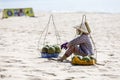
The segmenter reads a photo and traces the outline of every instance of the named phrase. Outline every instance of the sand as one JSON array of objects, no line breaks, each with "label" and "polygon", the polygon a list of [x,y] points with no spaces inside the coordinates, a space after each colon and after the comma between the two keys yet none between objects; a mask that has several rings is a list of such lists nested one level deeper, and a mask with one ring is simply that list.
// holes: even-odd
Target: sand
[{"label": "sand", "polygon": [[[102,13],[91,13],[77,12],[71,13],[69,12],[63,13],[37,12],[35,13],[36,17],[13,17],[6,19],[0,19],[0,80],[120,80],[120,28],[120,14]],[[97,48],[97,60],[99,64],[94,65],[90,66],[76,66],[72,65],[68,62],[59,62],[42,58],[40,57],[40,53],[38,50],[38,42],[40,35],[42,32],[48,21],[50,14],[53,14],[55,23],[60,35],[61,41],[61,43],[72,40],[73,39],[75,35],[75,30],[72,28],[76,25],[80,24],[82,15],[86,13],[87,19],[87,20],[92,30],[91,34],[93,38]],[[48,36],[49,40],[48,42],[55,44],[56,44],[56,39],[54,35],[54,28],[52,28],[52,24],[51,23],[50,33]],[[65,50],[63,50],[61,54],[58,56],[60,57],[64,54]],[[68,60],[71,60],[71,57],[69,57]]]}]

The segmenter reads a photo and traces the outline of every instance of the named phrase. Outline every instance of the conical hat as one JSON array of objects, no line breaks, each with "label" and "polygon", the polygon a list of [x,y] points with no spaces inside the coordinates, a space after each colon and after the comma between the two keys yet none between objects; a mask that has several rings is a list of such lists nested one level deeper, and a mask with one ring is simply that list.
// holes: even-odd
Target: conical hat
[{"label": "conical hat", "polygon": [[87,29],[85,24],[82,23],[81,25],[74,27],[75,28],[83,32],[83,33],[87,33],[88,34],[89,33]]}]

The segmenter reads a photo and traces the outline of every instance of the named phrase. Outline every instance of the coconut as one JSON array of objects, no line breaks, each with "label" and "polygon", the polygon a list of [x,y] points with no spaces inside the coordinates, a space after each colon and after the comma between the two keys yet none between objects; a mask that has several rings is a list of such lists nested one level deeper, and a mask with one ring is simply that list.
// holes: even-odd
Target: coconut
[{"label": "coconut", "polygon": [[55,53],[55,48],[53,46],[49,46],[48,53],[53,54],[51,53]]},{"label": "coconut", "polygon": [[91,55],[90,58],[90,59],[95,61],[96,62],[97,61],[96,58],[92,57]]},{"label": "coconut", "polygon": [[89,56],[85,56],[81,59],[86,61],[89,62],[91,60]]},{"label": "coconut", "polygon": [[48,51],[48,47],[44,47],[46,46],[43,47],[41,52],[43,53],[47,53]]},{"label": "coconut", "polygon": [[77,59],[82,60],[82,56],[75,55],[72,59]]},{"label": "coconut", "polygon": [[53,46],[55,49],[55,53],[60,53],[61,52],[61,48],[57,45],[53,45]]}]

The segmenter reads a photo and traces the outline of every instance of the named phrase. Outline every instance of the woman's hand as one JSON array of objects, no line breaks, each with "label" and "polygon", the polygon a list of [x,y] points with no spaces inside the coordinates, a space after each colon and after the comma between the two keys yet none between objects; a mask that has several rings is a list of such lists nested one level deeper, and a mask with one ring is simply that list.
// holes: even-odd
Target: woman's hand
[{"label": "woman's hand", "polygon": [[66,42],[61,45],[61,49],[63,49],[64,47],[65,51],[68,47],[68,42]]}]

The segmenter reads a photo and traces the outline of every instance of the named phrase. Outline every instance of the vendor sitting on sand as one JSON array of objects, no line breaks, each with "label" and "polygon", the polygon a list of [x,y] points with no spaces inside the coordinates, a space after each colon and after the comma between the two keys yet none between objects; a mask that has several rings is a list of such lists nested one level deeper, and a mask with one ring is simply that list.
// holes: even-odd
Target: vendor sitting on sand
[{"label": "vendor sitting on sand", "polygon": [[66,48],[67,49],[64,55],[59,59],[58,60],[58,61],[62,61],[61,62],[71,55],[73,53],[76,55],[84,56],[88,56],[93,55],[93,50],[91,42],[89,37],[89,33],[86,27],[86,25],[85,27],[82,23],[81,26],[79,26],[75,27],[77,35],[79,36],[67,43],[62,44],[61,47],[62,48]]}]

